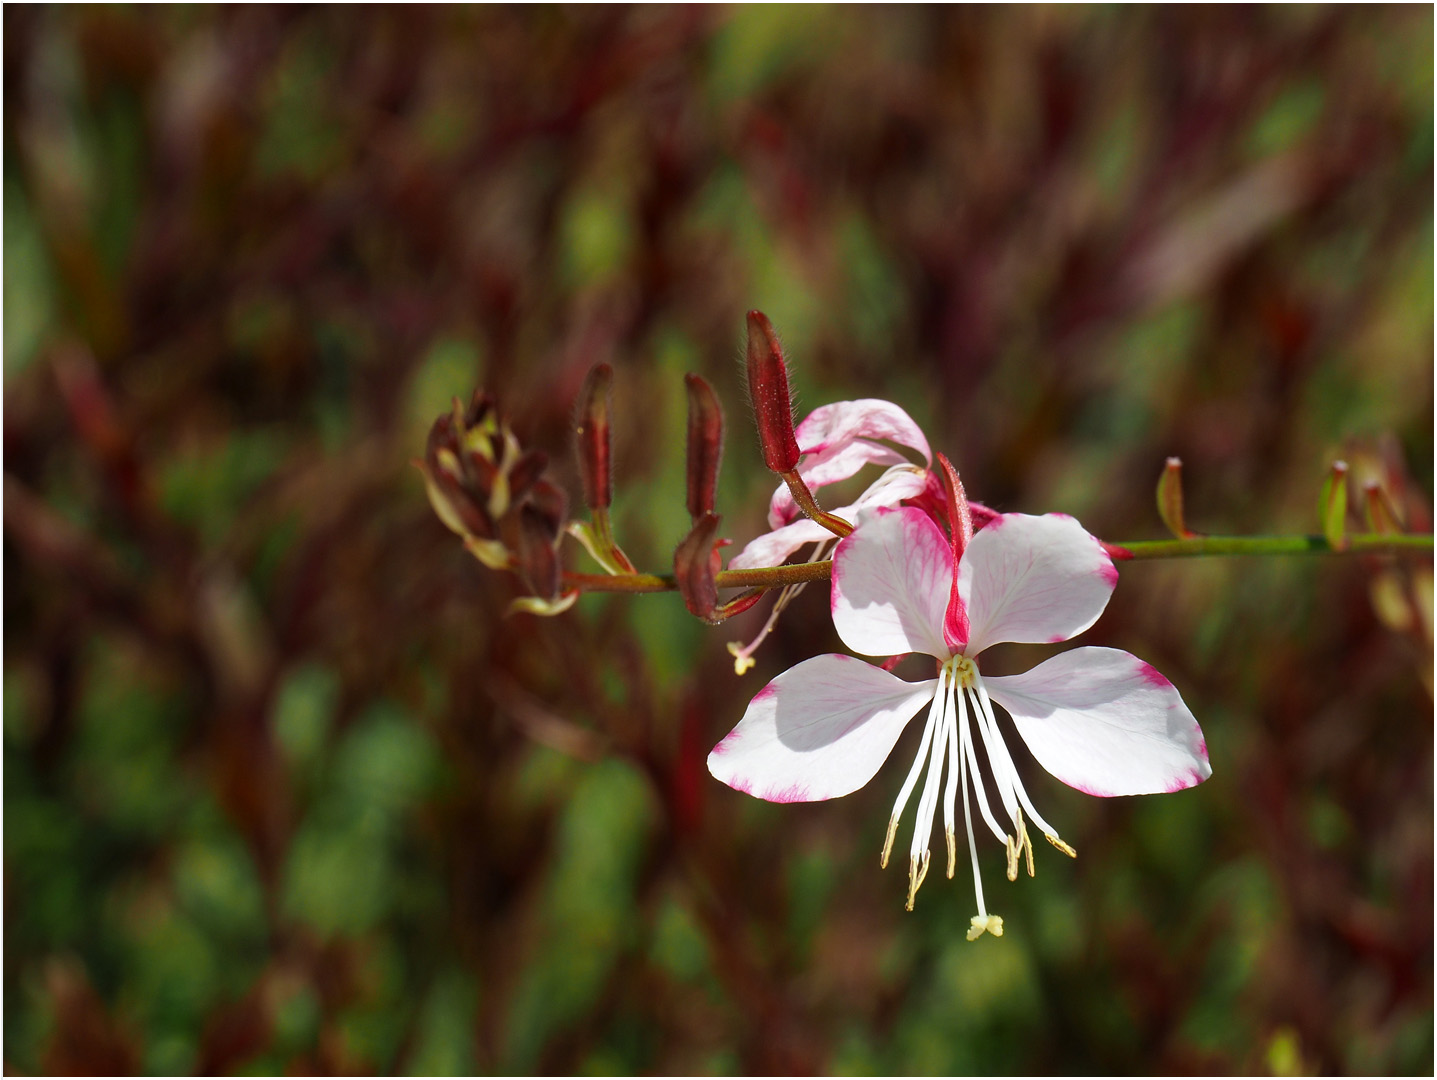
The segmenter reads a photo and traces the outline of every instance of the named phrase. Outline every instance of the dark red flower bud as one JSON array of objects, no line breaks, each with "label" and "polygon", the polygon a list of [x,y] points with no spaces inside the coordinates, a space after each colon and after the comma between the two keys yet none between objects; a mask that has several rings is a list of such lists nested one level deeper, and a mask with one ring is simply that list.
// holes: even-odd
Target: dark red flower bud
[{"label": "dark red flower bud", "polygon": [[517,501],[523,498],[526,493],[542,475],[548,466],[547,454],[539,450],[532,450],[521,456],[510,471],[508,482],[510,498]]},{"label": "dark red flower bud", "polygon": [[722,455],[724,424],[722,409],[714,392],[707,382],[698,375],[686,374],[685,381],[688,393],[687,468],[687,507],[693,521],[714,510],[716,491]]},{"label": "dark red flower bud", "polygon": [[799,462],[800,452],[794,433],[792,402],[783,354],[776,334],[767,317],[757,310],[748,312],[747,372],[749,393],[754,410],[765,464],[771,470],[779,474],[791,472]]},{"label": "dark red flower bud", "polygon": [[518,571],[530,595],[550,601],[558,597],[561,578],[561,568],[554,542],[555,536],[551,522],[544,513],[527,503],[519,507],[517,534],[517,543],[511,546],[515,552]]},{"label": "dark red flower bud", "polygon": [[534,483],[528,494],[527,506],[540,514],[550,528],[551,538],[555,540],[563,529],[566,520],[567,498],[562,490],[546,480],[540,479]]},{"label": "dark red flower bud", "polygon": [[709,511],[701,516],[675,550],[674,567],[678,588],[689,612],[707,621],[712,620],[718,604],[718,591],[715,582],[720,560],[715,538],[721,517]]},{"label": "dark red flower bud", "polygon": [[609,407],[613,368],[605,362],[594,366],[587,375],[579,396],[576,446],[586,506],[591,510],[609,507],[612,498],[611,479]]}]

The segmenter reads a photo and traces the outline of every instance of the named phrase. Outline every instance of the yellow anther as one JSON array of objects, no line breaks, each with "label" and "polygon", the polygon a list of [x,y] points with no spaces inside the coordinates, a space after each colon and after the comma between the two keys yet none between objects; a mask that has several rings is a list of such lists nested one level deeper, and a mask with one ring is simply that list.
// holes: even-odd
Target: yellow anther
[{"label": "yellow anther", "polygon": [[1003,933],[1003,919],[998,915],[972,916],[971,924],[966,936],[968,941],[974,941],[985,932],[991,933],[995,937],[1001,937]]},{"label": "yellow anther", "polygon": [[905,909],[912,912],[917,892],[926,877],[931,861],[931,853],[925,850],[921,856],[915,855],[910,858],[909,889]]},{"label": "yellow anther", "polygon": [[1009,881],[1016,881],[1018,874],[1018,857],[1022,846],[1021,839],[1016,844],[1012,834],[1004,838],[1007,857],[1007,868],[1006,873]]},{"label": "yellow anther", "polygon": [[954,878],[956,863],[956,842],[954,830],[950,828],[946,830],[947,851],[948,855],[946,873],[947,878],[950,879]]},{"label": "yellow anther", "polygon": [[1056,848],[1071,857],[1076,858],[1077,854],[1075,850],[1065,842],[1056,836],[1051,834],[1045,834],[1045,838]]},{"label": "yellow anther", "polygon": [[880,867],[886,870],[893,845],[898,824],[898,817],[892,816],[889,821],[881,856]]}]

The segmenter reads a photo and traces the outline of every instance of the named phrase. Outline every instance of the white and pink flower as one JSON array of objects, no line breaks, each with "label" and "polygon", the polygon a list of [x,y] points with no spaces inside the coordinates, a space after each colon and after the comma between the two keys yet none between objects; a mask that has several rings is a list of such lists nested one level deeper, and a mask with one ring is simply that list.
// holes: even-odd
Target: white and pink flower
[{"label": "white and pink flower", "polygon": [[[881,862],[886,866],[900,818],[928,762],[909,857],[908,908],[928,871],[933,820],[942,802],[950,879],[956,864],[956,807],[961,792],[978,908],[967,937],[1002,933],[1002,919],[986,911],[974,842],[968,788],[984,823],[1006,849],[1008,878],[1015,879],[1021,861],[1033,873],[1033,852],[1024,813],[1058,849],[1074,854],[1032,805],[995,720],[993,702],[1005,708],[1038,763],[1069,786],[1099,796],[1173,792],[1202,782],[1211,772],[1202,731],[1171,682],[1126,651],[1094,647],[1073,648],[1017,676],[983,676],[976,658],[996,642],[1058,642],[1072,638],[1095,623],[1113,591],[1118,573],[1100,543],[1068,515],[999,515],[971,536],[955,567],[954,549],[928,514],[915,507],[873,510],[835,549],[831,609],[839,636],[852,650],[872,657],[917,652],[936,657],[939,677],[914,684],[851,657],[831,653],[804,661],[777,677],[755,696],[737,727],[714,748],[707,761],[712,775],[738,790],[775,802],[824,800],[849,794],[872,779],[910,720],[926,704],[927,716],[917,755],[890,816]],[[979,772],[977,747],[982,743],[1007,827],[999,825]]]}]

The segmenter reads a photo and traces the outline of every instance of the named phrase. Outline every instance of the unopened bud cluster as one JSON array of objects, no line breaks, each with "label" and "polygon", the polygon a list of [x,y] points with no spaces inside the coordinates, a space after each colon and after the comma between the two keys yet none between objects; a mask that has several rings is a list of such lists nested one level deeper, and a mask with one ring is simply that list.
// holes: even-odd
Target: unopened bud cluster
[{"label": "unopened bud cluster", "polygon": [[544,478],[548,456],[537,450],[525,452],[488,394],[477,391],[466,410],[456,397],[451,413],[439,416],[430,430],[424,460],[415,462],[424,476],[430,503],[441,521],[464,540],[465,548],[489,568],[516,571],[529,594],[519,605],[536,610],[571,604],[574,596],[560,598],[561,566],[556,548],[565,526],[567,501],[562,491]]}]

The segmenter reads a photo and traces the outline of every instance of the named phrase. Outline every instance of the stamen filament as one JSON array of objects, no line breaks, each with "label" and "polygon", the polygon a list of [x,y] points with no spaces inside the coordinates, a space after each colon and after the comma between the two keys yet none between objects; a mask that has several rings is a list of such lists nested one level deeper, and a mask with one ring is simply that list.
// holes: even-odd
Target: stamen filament
[{"label": "stamen filament", "polygon": [[[983,896],[981,877],[979,870],[968,798],[967,768],[970,733],[967,720],[964,696],[960,694],[957,698],[960,715],[959,731],[960,747],[959,761],[960,765],[960,789],[962,796],[965,824],[974,879],[976,899],[980,918],[986,921],[987,914]],[[970,931],[970,940],[977,936]]]},{"label": "stamen filament", "polygon": [[982,679],[979,674],[974,682],[978,700],[988,723],[992,725],[996,743],[1012,782],[1014,792],[1022,806],[1029,816],[1044,832],[1046,836],[1057,837],[1057,831],[1038,813],[1021,782],[1003,739],[999,735],[991,703]]},{"label": "stamen filament", "polygon": [[[999,827],[988,802],[977,760],[975,743],[970,733],[964,745],[968,766],[971,771],[977,806],[982,817],[1000,843],[1007,843],[1007,834]],[[967,720],[966,703],[963,708],[964,723],[966,728]],[[981,730],[981,715],[975,716]],[[961,702],[966,695],[960,691],[959,698]],[[974,713],[978,714],[976,703],[973,708]]]},{"label": "stamen filament", "polygon": [[1014,790],[1016,786],[1016,777],[1013,765],[1007,754],[1007,749],[989,713],[981,707],[981,699],[977,697],[977,679],[975,671],[975,683],[969,692],[975,694],[975,719],[989,758],[990,765],[1007,818],[1014,821],[1018,803]]},{"label": "stamen filament", "polygon": [[958,761],[959,747],[956,716],[957,710],[953,699],[956,692],[950,670],[945,667],[946,694],[945,699],[947,766],[947,774],[943,800],[947,860],[946,875],[950,880],[954,876],[956,864],[955,814],[959,774]]},{"label": "stamen filament", "polygon": [[947,695],[941,693],[941,689],[935,696],[935,702],[941,702],[938,724],[929,749],[928,770],[919,806],[910,855],[911,860],[922,858],[922,866],[916,882],[910,890],[914,895],[925,878],[931,857],[929,846],[943,768],[943,744],[946,744],[948,729],[954,721],[946,706]]},{"label": "stamen filament", "polygon": [[928,755],[928,747],[934,734],[939,706],[939,694],[935,693],[928,715],[918,751],[913,764],[896,800],[890,818],[890,822],[881,860],[881,868],[886,868],[899,819],[911,795],[920,771]]}]

